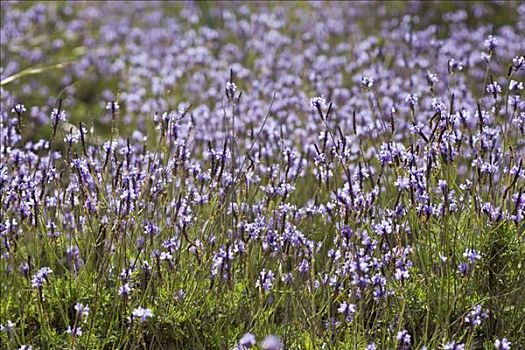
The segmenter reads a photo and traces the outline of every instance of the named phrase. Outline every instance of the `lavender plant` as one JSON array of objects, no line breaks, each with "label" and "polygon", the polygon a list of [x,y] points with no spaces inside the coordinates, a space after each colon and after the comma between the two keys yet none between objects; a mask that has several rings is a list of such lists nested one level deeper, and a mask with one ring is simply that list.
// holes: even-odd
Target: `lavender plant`
[{"label": "lavender plant", "polygon": [[525,73],[525,5],[518,2],[438,4],[431,14],[426,3],[343,3],[259,3],[63,2],[35,3],[1,2],[0,139],[0,345],[7,349],[521,349],[525,348],[525,103],[522,98]]}]

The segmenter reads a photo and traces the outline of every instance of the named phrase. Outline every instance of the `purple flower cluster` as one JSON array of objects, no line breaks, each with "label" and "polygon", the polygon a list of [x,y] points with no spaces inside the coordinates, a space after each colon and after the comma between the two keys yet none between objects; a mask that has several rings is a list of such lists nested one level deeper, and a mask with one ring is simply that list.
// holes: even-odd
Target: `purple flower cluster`
[{"label": "purple flower cluster", "polygon": [[[509,256],[525,223],[525,104],[523,97],[525,73],[525,23],[517,20],[498,27],[482,21],[492,14],[490,5],[478,4],[469,13],[459,8],[445,13],[439,25],[422,16],[425,3],[406,3],[406,14],[391,16],[388,4],[377,4],[377,31],[372,36],[361,19],[372,16],[365,3],[254,4],[202,7],[198,2],[174,4],[141,2],[67,3],[59,5],[2,3],[2,54],[0,111],[0,262],[10,302],[1,301],[8,334],[20,322],[56,322],[37,326],[65,330],[72,343],[113,336],[114,327],[145,333],[128,335],[153,344],[177,322],[181,336],[208,328],[201,319],[209,317],[217,333],[224,324],[238,329],[261,322],[280,323],[282,334],[313,334],[336,348],[355,335],[366,349],[387,348],[410,349],[431,338],[429,346],[460,350],[467,348],[475,334],[498,349],[509,349],[514,335],[482,333],[489,314],[510,308],[475,305],[464,290],[481,282],[497,283],[492,266]],[[77,302],[67,323],[55,320],[66,290],[92,307]],[[445,329],[438,309],[447,304],[461,319]],[[283,340],[270,335],[259,344],[260,349],[283,350]],[[251,332],[235,342],[235,349],[250,349],[258,343]],[[493,288],[480,288],[474,295],[497,301]],[[39,302],[38,321],[27,315],[36,296]],[[511,3],[500,5],[524,15],[524,4]],[[50,64],[65,50],[71,59],[68,63]],[[79,325],[108,312],[108,320],[95,320],[89,329]],[[237,320],[228,319],[239,303],[245,309]],[[154,321],[163,332],[151,334],[145,325]],[[111,346],[126,348],[127,335]],[[445,332],[421,336],[423,321],[427,332]],[[19,347],[15,336],[1,335]],[[51,42],[37,34],[50,33]],[[297,319],[306,317],[305,325],[298,325]]]},{"label": "purple flower cluster", "polygon": [[53,272],[49,267],[43,267],[32,277],[31,282],[32,287],[36,288],[40,291],[42,290],[43,286],[48,280],[49,275]]}]

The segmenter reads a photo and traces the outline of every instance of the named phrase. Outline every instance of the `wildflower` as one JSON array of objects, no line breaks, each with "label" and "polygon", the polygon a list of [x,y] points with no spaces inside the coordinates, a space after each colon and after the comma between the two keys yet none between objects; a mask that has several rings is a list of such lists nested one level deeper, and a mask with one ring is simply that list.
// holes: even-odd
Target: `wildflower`
[{"label": "wildflower", "polygon": [[431,107],[437,112],[439,112],[442,116],[446,111],[446,107],[444,103],[440,100],[436,98],[433,98],[431,103]]},{"label": "wildflower", "polygon": [[29,274],[30,267],[28,263],[26,262],[24,262],[20,264],[19,269],[22,274],[27,278]]},{"label": "wildflower", "polygon": [[227,98],[230,100],[232,100],[237,89],[237,88],[236,84],[231,81],[227,81],[225,89]]},{"label": "wildflower", "polygon": [[405,101],[412,109],[414,108],[418,101],[418,95],[416,94],[408,94],[406,98],[405,97]]},{"label": "wildflower", "polygon": [[131,320],[134,320],[139,319],[140,322],[143,323],[149,318],[153,316],[153,312],[148,308],[138,307],[139,308],[135,308],[132,312]]},{"label": "wildflower", "polygon": [[402,350],[406,349],[410,349],[411,341],[411,336],[408,332],[407,330],[402,330],[398,332],[396,338],[398,341],[398,349]]},{"label": "wildflower", "polygon": [[469,265],[465,262],[461,262],[458,266],[458,272],[463,275],[468,271]]},{"label": "wildflower", "polygon": [[403,266],[399,266],[401,267],[397,267],[395,273],[395,279],[401,281],[408,280],[406,279],[410,278],[410,274],[407,268]]},{"label": "wildflower", "polygon": [[81,257],[80,256],[80,251],[78,247],[76,246],[71,246],[66,248],[65,257],[66,255],[66,261],[69,268],[76,272],[83,266],[83,261]]},{"label": "wildflower", "polygon": [[299,265],[298,267],[298,271],[302,273],[307,273],[309,270],[309,264],[307,260],[305,259],[303,259]]},{"label": "wildflower", "polygon": [[487,50],[491,51],[495,49],[497,47],[498,41],[496,37],[490,34],[484,42],[484,46]]},{"label": "wildflower", "polygon": [[409,189],[410,187],[410,179],[407,177],[398,176],[397,180],[394,183],[394,184],[400,191],[402,190]]},{"label": "wildflower", "polygon": [[488,316],[487,312],[482,310],[481,305],[476,305],[467,315],[464,319],[465,323],[471,328],[475,328],[481,325],[484,320],[488,318]]},{"label": "wildflower", "polygon": [[11,111],[13,113],[21,114],[22,113],[26,111],[26,109],[24,105],[22,104],[18,104],[14,105]]},{"label": "wildflower", "polygon": [[261,349],[266,350],[282,350],[283,348],[283,344],[280,338],[274,335],[268,335],[261,343]]},{"label": "wildflower", "polygon": [[362,88],[366,89],[370,89],[373,87],[374,83],[374,78],[364,76],[366,77],[362,77],[361,82],[361,84]]},{"label": "wildflower", "polygon": [[480,55],[483,60],[487,63],[489,63],[492,57],[492,54],[491,53],[481,52],[481,54]]},{"label": "wildflower", "polygon": [[18,350],[33,350],[33,347],[30,345],[24,345],[20,346]]},{"label": "wildflower", "polygon": [[456,71],[460,71],[463,70],[464,66],[463,62],[455,60],[456,59],[450,59],[448,63],[448,69],[450,74],[452,74],[456,72]]},{"label": "wildflower", "polygon": [[89,311],[90,309],[88,305],[84,306],[84,305],[80,303],[76,303],[74,307],[74,308],[77,312],[77,315],[82,318],[82,317],[86,317],[89,315]]},{"label": "wildflower", "polygon": [[517,94],[520,91],[518,90],[523,90],[524,86],[523,82],[518,82],[514,80],[511,80],[509,84],[509,90]]},{"label": "wildflower", "polygon": [[83,335],[83,331],[82,331],[81,327],[76,326],[72,328],[70,327],[72,326],[68,326],[66,333],[67,333],[74,337],[79,337]]},{"label": "wildflower", "polygon": [[42,289],[44,282],[48,281],[48,275],[53,272],[52,271],[49,267],[42,267],[32,278],[32,286],[40,290]]},{"label": "wildflower", "polygon": [[371,342],[373,343],[368,344],[365,349],[366,350],[376,350],[377,348],[375,344],[376,343]]},{"label": "wildflower", "polygon": [[449,342],[448,342],[444,345],[443,350],[463,350],[465,349],[465,345],[460,343],[457,343],[453,341]]},{"label": "wildflower", "polygon": [[147,219],[144,223],[144,233],[148,236],[152,236],[156,235],[159,231],[159,229],[157,225],[150,221],[147,221]]},{"label": "wildflower", "polygon": [[81,136],[80,132],[76,133],[67,134],[64,139],[64,142],[70,144],[75,144],[79,142],[81,138]]},{"label": "wildflower", "polygon": [[495,99],[497,96],[497,94],[502,92],[501,86],[496,82],[491,82],[493,83],[487,84],[486,89],[486,90],[488,93],[492,93]]},{"label": "wildflower", "polygon": [[516,71],[518,71],[525,63],[525,57],[523,56],[517,56],[513,58],[512,63],[513,66]]},{"label": "wildflower", "polygon": [[7,320],[7,322],[5,326],[2,324],[0,324],[0,332],[3,332],[10,333],[14,330],[15,324],[11,320]]},{"label": "wildflower", "polygon": [[66,114],[64,110],[60,110],[60,111],[56,108],[55,107],[52,111],[51,116],[51,120],[53,124],[54,125],[58,124],[58,122],[62,121],[66,121]]},{"label": "wildflower", "polygon": [[175,293],[174,298],[175,300],[180,301],[184,300],[186,293],[183,289],[180,289]]},{"label": "wildflower", "polygon": [[284,284],[288,284],[292,282],[293,281],[293,277],[292,273],[289,272],[282,275],[281,280]]},{"label": "wildflower", "polygon": [[112,111],[112,113],[114,113],[120,109],[120,107],[118,101],[114,101],[114,100],[112,101],[108,101],[106,104],[106,105],[105,109],[108,110]]},{"label": "wildflower", "polygon": [[427,83],[431,86],[435,85],[433,84],[439,81],[437,74],[433,73],[432,73],[429,71],[427,71],[426,75]]},{"label": "wildflower", "polygon": [[226,82],[226,90],[229,91],[230,94],[232,94],[236,92],[237,88],[236,84],[233,82],[230,81]]},{"label": "wildflower", "polygon": [[267,292],[272,288],[274,280],[274,273],[270,270],[266,271],[264,268],[260,273],[260,276],[256,283],[256,287],[259,288],[261,287]]},{"label": "wildflower", "polygon": [[126,298],[130,296],[132,290],[129,284],[130,283],[125,283],[124,285],[119,288],[118,294],[124,298]]},{"label": "wildflower", "polygon": [[513,108],[516,109],[516,108],[525,109],[525,102],[521,100],[521,99],[520,95],[513,95],[510,99],[510,103]]},{"label": "wildflower", "polygon": [[327,105],[327,102],[324,96],[318,96],[310,99],[310,106],[315,109],[319,109]]},{"label": "wildflower", "polygon": [[510,342],[505,338],[501,339],[496,339],[494,345],[496,349],[497,350],[509,350],[511,349],[511,345],[512,343]]},{"label": "wildflower", "polygon": [[255,336],[251,333],[247,333],[243,335],[239,341],[239,345],[238,349],[241,350],[248,349],[252,347],[256,344],[256,340]]},{"label": "wildflower", "polygon": [[351,322],[353,319],[356,309],[356,308],[355,304],[349,304],[345,301],[343,301],[339,306],[337,310],[339,314],[340,313],[344,315],[347,322]]},{"label": "wildflower", "polygon": [[467,260],[471,263],[473,263],[481,258],[481,256],[476,250],[467,248],[463,254],[463,256],[467,258]]}]

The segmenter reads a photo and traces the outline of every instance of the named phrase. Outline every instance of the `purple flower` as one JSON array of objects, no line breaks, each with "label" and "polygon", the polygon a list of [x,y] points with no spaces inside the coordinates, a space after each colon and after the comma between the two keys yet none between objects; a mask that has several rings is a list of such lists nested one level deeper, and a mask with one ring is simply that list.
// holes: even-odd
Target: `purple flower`
[{"label": "purple flower", "polygon": [[84,305],[80,303],[76,303],[74,307],[77,312],[77,315],[82,318],[85,317],[87,317],[89,315],[89,311],[90,309],[88,305],[84,306]]},{"label": "purple flower", "polygon": [[283,348],[283,344],[280,338],[274,335],[268,335],[261,343],[261,349],[264,350],[282,350]]},{"label": "purple flower", "polygon": [[310,99],[310,106],[315,109],[323,107],[327,105],[327,102],[324,96],[318,96]]},{"label": "purple flower", "polygon": [[138,320],[142,323],[146,322],[148,318],[149,318],[153,316],[153,312],[148,308],[138,307],[139,308],[135,308],[132,312],[131,320]]},{"label": "purple flower", "polygon": [[370,89],[373,87],[374,83],[374,78],[364,76],[366,77],[362,77],[361,82],[361,86],[366,89]]},{"label": "purple flower", "polygon": [[488,318],[488,314],[487,312],[482,310],[481,305],[476,305],[464,318],[465,323],[471,328],[475,328],[481,325],[483,321],[487,319]]},{"label": "purple flower", "polygon": [[411,336],[408,332],[407,330],[402,330],[397,333],[396,338],[398,341],[398,350],[406,350],[410,349],[411,345]]},{"label": "purple flower", "polygon": [[20,264],[19,269],[22,274],[27,278],[29,274],[30,267],[28,263],[26,262],[24,262]]},{"label": "purple flower", "polygon": [[264,269],[259,273],[259,278],[256,282],[256,288],[261,288],[261,286],[263,290],[267,292],[271,290],[275,278],[274,277],[274,273],[270,270],[266,271],[266,269]]},{"label": "purple flower", "polygon": [[490,51],[494,50],[497,47],[498,41],[496,37],[490,34],[484,42],[484,48]]},{"label": "purple flower", "polygon": [[281,281],[285,284],[290,284],[293,280],[293,276],[291,272],[287,272],[289,273],[284,273],[281,278]]},{"label": "purple flower", "polygon": [[66,121],[66,114],[64,110],[60,110],[60,111],[56,108],[54,108],[51,113],[51,120],[54,126],[55,125],[61,121]]},{"label": "purple flower", "polygon": [[148,236],[152,236],[156,235],[159,231],[159,229],[157,225],[151,221],[145,221],[144,224],[144,233]]},{"label": "purple flower", "polygon": [[444,345],[443,350],[465,350],[465,345],[460,343],[456,343],[455,341],[450,341],[452,342],[448,342]]},{"label": "purple flower", "polygon": [[40,290],[42,289],[44,283],[48,280],[48,275],[53,272],[52,271],[49,267],[42,267],[32,278],[32,286]]},{"label": "purple flower", "polygon": [[339,313],[344,315],[347,322],[351,322],[353,319],[356,309],[356,305],[354,304],[349,304],[345,301],[343,301],[339,306],[337,310],[338,312]]},{"label": "purple flower", "polygon": [[433,84],[439,82],[438,75],[429,71],[427,71],[426,76],[427,81],[430,86],[433,86]]},{"label": "purple flower", "polygon": [[186,292],[182,289],[180,289],[175,293],[174,298],[175,300],[180,301],[184,300],[185,296],[186,298]]},{"label": "purple flower", "polygon": [[66,333],[67,333],[74,337],[79,337],[83,335],[83,331],[82,331],[81,327],[76,326],[72,328],[71,326],[68,326]]},{"label": "purple flower", "polygon": [[120,109],[119,103],[116,101],[108,101],[106,104],[106,105],[105,109],[108,110],[112,111],[112,113],[114,113]]},{"label": "purple flower", "polygon": [[368,344],[365,349],[366,350],[376,350],[377,348],[375,344],[376,343],[371,342],[373,343]]},{"label": "purple flower", "polygon": [[405,190],[410,188],[410,179],[406,177],[398,176],[397,180],[394,183],[395,186],[401,191],[401,190]]},{"label": "purple flower", "polygon": [[128,298],[130,296],[132,289],[129,284],[130,283],[125,283],[124,285],[119,288],[118,294],[124,298]]},{"label": "purple flower", "polygon": [[255,336],[251,333],[245,333],[241,338],[239,341],[239,343],[238,350],[242,350],[251,348],[252,347],[256,344],[256,340]]},{"label": "purple flower", "polygon": [[460,61],[454,60],[456,59],[451,59],[450,61],[449,59],[448,65],[449,73],[452,74],[456,72],[456,71],[460,71],[463,70],[464,66],[464,63]]},{"label": "purple flower", "polygon": [[502,338],[501,340],[497,338],[494,344],[496,350],[510,350],[511,348],[511,344],[513,344],[506,339],[507,338]]},{"label": "purple flower", "polygon": [[512,63],[513,66],[516,71],[520,69],[525,63],[525,57],[523,56],[517,56],[513,58]]},{"label": "purple flower", "polygon": [[462,255],[467,258],[468,262],[473,263],[482,258],[481,257],[481,256],[476,250],[467,248]]},{"label": "purple flower", "polygon": [[510,80],[509,85],[509,90],[518,95],[519,91],[524,89],[524,85],[523,82],[519,82],[514,80]]},{"label": "purple flower", "polygon": [[298,266],[298,268],[297,268],[300,273],[308,273],[309,269],[309,262],[305,259],[304,258]]},{"label": "purple flower", "polygon": [[3,332],[10,333],[14,330],[15,324],[11,320],[7,320],[6,325],[0,324],[0,332]]},{"label": "purple flower", "polygon": [[405,97],[405,102],[412,108],[414,108],[416,105],[418,101],[418,95],[416,94],[408,94],[406,98]]},{"label": "purple flower", "polygon": [[464,262],[461,262],[458,266],[458,272],[463,275],[465,275],[467,272],[469,268],[469,267],[468,263]]},{"label": "purple flower", "polygon": [[237,87],[235,83],[230,81],[227,81],[226,84],[226,91],[232,96],[237,91]]},{"label": "purple flower", "polygon": [[21,114],[22,113],[26,111],[26,109],[24,105],[22,104],[18,104],[14,105],[11,111],[13,113]]},{"label": "purple flower", "polygon": [[493,83],[489,83],[486,87],[486,91],[489,93],[492,93],[494,97],[498,96],[496,95],[502,92],[502,89],[500,85],[496,82],[491,82]]}]

